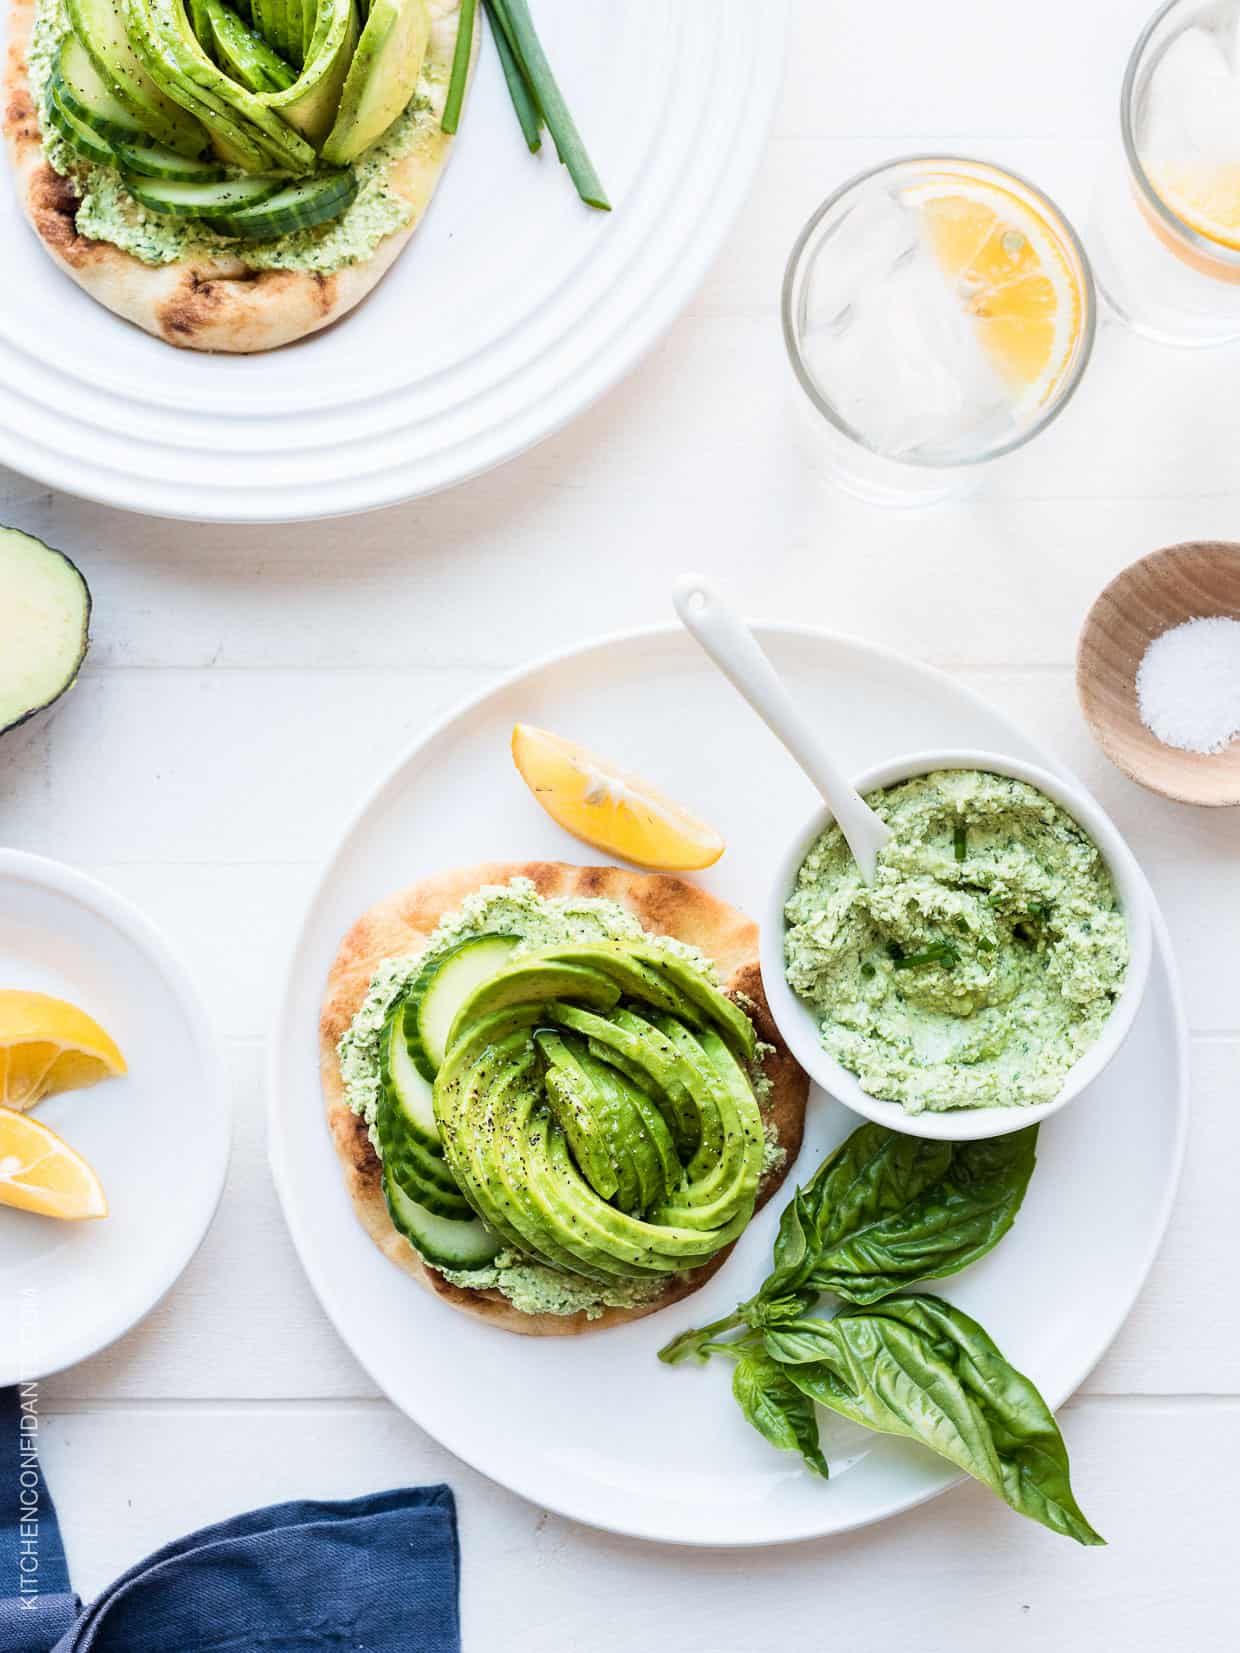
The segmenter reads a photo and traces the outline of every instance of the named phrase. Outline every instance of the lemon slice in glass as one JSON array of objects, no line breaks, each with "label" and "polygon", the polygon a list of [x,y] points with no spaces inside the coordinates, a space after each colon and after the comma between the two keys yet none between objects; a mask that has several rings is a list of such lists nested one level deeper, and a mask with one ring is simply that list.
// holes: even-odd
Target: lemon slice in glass
[{"label": "lemon slice in glass", "polygon": [[513,731],[512,750],[516,766],[539,803],[564,829],[594,847],[648,869],[668,871],[700,870],[714,864],[724,852],[725,842],[717,832],[639,777],[624,772],[577,744],[533,726],[518,724]]},{"label": "lemon slice in glass", "polygon": [[949,278],[992,363],[1025,406],[1040,405],[1054,393],[1072,359],[1083,323],[1082,295],[1050,225],[1030,205],[999,184],[943,172],[910,189],[908,200],[920,210],[925,234],[942,271]]},{"label": "lemon slice in glass", "polygon": [[1151,171],[1151,182],[1166,204],[1189,226],[1205,237],[1233,250],[1240,249],[1240,164],[1201,164],[1196,166],[1168,165]]},{"label": "lemon slice in glass", "polygon": [[18,1112],[0,1109],[0,1204],[66,1221],[106,1217],[109,1208],[99,1178],[87,1162],[57,1135],[41,1123]]},{"label": "lemon slice in glass", "polygon": [[127,1072],[125,1060],[113,1040],[94,1019],[67,1001],[41,993],[0,989],[0,1104],[11,1109],[26,1110],[47,1095],[87,1086]]}]

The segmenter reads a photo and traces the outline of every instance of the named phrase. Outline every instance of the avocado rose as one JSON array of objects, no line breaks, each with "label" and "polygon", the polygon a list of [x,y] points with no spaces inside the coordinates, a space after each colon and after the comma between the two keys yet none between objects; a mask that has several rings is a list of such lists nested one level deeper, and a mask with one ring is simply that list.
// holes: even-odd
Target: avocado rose
[{"label": "avocado rose", "polygon": [[411,104],[432,34],[427,0],[374,0],[360,11],[356,0],[317,0],[294,6],[263,0],[67,0],[68,22],[48,92],[46,112],[61,139],[82,159],[118,172],[125,188],[148,212],[180,220],[196,220],[229,237],[262,242],[341,217],[358,194],[352,165],[377,142]]},{"label": "avocado rose", "polygon": [[537,1262],[600,1282],[667,1276],[706,1263],[743,1230],[754,1210],[765,1146],[762,1119],[747,1072],[757,1040],[745,1014],[681,960],[648,945],[619,942],[539,948],[509,960],[517,938],[495,935],[469,939],[433,965],[389,1011],[382,1038],[383,1081],[376,1125],[384,1166],[384,1190],[394,1224],[428,1261],[455,1268],[488,1260],[504,1243]]},{"label": "avocado rose", "polygon": [[505,1242],[549,1265],[601,1281],[672,1274],[704,1263],[739,1235],[753,1214],[764,1151],[762,1120],[745,1068],[756,1046],[752,1026],[740,1010],[679,962],[651,948],[616,944],[538,950],[500,972],[461,1008],[432,1093],[447,1163],[469,1203]]}]

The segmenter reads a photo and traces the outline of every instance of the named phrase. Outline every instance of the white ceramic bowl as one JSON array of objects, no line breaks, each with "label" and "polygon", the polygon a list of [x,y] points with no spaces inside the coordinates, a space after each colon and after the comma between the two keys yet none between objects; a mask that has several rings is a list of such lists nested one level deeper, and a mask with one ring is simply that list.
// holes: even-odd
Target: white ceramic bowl
[{"label": "white ceramic bowl", "polygon": [[900,1104],[871,1097],[853,1075],[823,1049],[813,1013],[788,985],[784,973],[785,904],[809,849],[834,818],[824,807],[799,832],[777,867],[762,928],[761,957],[764,988],[774,1018],[791,1051],[816,1083],[856,1113],[893,1130],[927,1139],[970,1140],[1001,1136],[1046,1119],[1080,1095],[1109,1062],[1129,1032],[1146,987],[1151,958],[1152,941],[1147,886],[1136,861],[1111,821],[1082,790],[1042,769],[996,754],[978,751],[922,752],[891,761],[862,775],[854,784],[863,795],[912,777],[946,769],[980,770],[1025,781],[1047,795],[1077,821],[1099,848],[1111,874],[1127,922],[1130,956],[1124,988],[1101,1034],[1069,1072],[1060,1093],[1050,1102],[1028,1107],[965,1108],[943,1112],[908,1113]]}]

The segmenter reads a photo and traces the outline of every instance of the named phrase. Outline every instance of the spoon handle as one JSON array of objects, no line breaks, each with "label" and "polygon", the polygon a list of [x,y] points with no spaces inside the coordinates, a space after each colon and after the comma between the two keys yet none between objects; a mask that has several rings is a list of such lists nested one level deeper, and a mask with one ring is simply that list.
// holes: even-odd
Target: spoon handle
[{"label": "spoon handle", "polygon": [[685,627],[790,753],[830,807],[867,882],[874,878],[877,851],[890,835],[887,827],[866,804],[821,743],[816,729],[791,696],[747,626],[730,608],[709,581],[691,574],[680,577],[674,589],[674,606]]}]

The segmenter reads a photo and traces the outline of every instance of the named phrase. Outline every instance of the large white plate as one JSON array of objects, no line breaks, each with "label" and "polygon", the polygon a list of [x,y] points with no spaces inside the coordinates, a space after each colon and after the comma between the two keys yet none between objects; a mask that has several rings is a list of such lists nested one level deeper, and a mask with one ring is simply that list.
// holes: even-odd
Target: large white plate
[{"label": "large white plate", "polygon": [[[713,1545],[759,1544],[832,1533],[885,1517],[944,1490],[954,1475],[926,1451],[827,1420],[823,1432],[834,1479],[825,1486],[765,1444],[738,1415],[724,1370],[667,1369],[655,1352],[672,1333],[727,1313],[766,1274],[781,1198],[755,1221],[720,1276],[689,1302],[624,1328],[572,1339],[525,1340],[452,1313],[384,1260],[356,1222],[323,1124],[315,1024],[325,976],[341,935],[368,903],[432,870],[477,859],[539,857],[581,860],[583,849],[553,826],[516,777],[507,752],[513,720],[527,719],[582,738],[670,786],[727,834],[729,852],[703,883],[756,914],[787,822],[807,818],[813,801],[806,781],[683,634],[661,631],[610,641],[535,667],[473,702],[416,745],[366,804],[328,866],[297,945],[271,1048],[271,1148],[274,1171],[297,1249],[325,1308],[354,1352],[395,1403],[467,1462],[541,1505],[603,1528],[658,1540]],[[1072,1108],[1043,1127],[1037,1173],[1014,1233],[988,1258],[948,1285],[948,1295],[980,1320],[1058,1406],[1099,1360],[1140,1290],[1165,1226],[1180,1167],[1186,1120],[1185,1032],[1162,918],[1150,988],[1129,1041],[1108,1070]],[[815,713],[855,772],[915,748],[976,746],[1055,766],[1008,722],[942,675],[873,648],[816,632],[761,628],[761,639],[800,702]],[[838,1104],[815,1092],[796,1181],[858,1122]]]},{"label": "large white plate", "polygon": [[344,323],[289,349],[251,358],[208,357],[170,348],[109,315],[57,271],[27,227],[6,182],[0,197],[0,461],[55,487],[128,509],[203,520],[282,521],[359,511],[430,493],[512,457],[569,420],[611,386],[664,331],[701,281],[754,176],[781,77],[787,0],[591,0],[537,0],[539,29],[616,208],[609,217],[582,207],[549,142],[535,159],[521,142],[491,41],[487,41],[454,156],[426,221],[379,289]]},{"label": "large white plate", "polygon": [[0,1206],[0,1385],[37,1378],[88,1357],[127,1331],[157,1303],[189,1262],[211,1223],[223,1187],[229,1154],[230,1108],[220,1048],[189,975],[153,927],[127,901],[73,869],[39,856],[0,850],[0,985],[50,993],[81,1005],[111,1033],[128,1061],[128,1076],[44,1100],[33,1114],[83,1153],[100,1175],[111,1209],[107,1219],[66,1224]]}]

